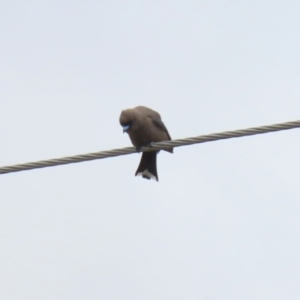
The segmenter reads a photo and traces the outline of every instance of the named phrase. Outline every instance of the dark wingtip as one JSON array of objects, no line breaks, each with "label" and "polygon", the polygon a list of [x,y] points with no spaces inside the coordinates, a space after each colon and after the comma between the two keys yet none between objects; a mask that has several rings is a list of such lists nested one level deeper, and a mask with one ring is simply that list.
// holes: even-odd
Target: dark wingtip
[{"label": "dark wingtip", "polygon": [[173,148],[167,148],[165,149],[164,150],[170,153],[173,153]]}]

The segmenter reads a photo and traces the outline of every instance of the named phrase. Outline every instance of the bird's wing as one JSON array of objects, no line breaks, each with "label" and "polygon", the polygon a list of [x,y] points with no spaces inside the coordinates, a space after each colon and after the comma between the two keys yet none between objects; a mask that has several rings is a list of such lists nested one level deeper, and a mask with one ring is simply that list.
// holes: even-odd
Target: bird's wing
[{"label": "bird's wing", "polygon": [[162,121],[161,119],[155,118],[151,118],[154,124],[160,129],[167,133],[169,139],[171,140],[171,138],[168,131],[166,127]]}]

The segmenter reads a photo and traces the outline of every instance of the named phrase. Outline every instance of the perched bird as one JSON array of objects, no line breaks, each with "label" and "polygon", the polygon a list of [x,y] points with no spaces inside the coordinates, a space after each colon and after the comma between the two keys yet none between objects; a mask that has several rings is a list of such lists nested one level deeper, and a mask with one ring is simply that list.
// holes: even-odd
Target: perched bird
[{"label": "perched bird", "polygon": [[[122,110],[119,120],[124,132],[128,133],[130,138],[133,145],[138,149],[144,146],[149,146],[153,142],[157,142],[171,140],[171,138],[166,127],[162,121],[160,114],[153,110],[149,108],[142,106],[138,106],[132,109]],[[144,178],[149,179],[156,179],[158,182],[158,177],[156,163],[156,157],[159,150],[157,151],[143,152],[141,160],[135,175],[140,175]],[[173,148],[168,148],[163,150],[173,153]]]}]

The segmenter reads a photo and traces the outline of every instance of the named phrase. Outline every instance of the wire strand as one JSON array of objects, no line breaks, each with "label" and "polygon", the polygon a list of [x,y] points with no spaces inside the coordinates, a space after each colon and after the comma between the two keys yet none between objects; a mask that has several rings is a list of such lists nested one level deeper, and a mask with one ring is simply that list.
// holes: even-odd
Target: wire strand
[{"label": "wire strand", "polygon": [[[169,141],[154,143],[152,143],[150,147],[143,147],[139,150],[143,152],[173,147],[177,147],[220,140],[225,139],[247,136],[292,129],[300,127],[300,120],[297,121],[289,122],[251,128],[224,132],[205,135]],[[0,167],[0,174],[4,174],[9,173],[35,169],[81,162],[125,155],[136,153],[136,149],[133,147],[128,147],[126,148],[116,149],[91,153],[60,158],[27,163],[8,166]]]}]

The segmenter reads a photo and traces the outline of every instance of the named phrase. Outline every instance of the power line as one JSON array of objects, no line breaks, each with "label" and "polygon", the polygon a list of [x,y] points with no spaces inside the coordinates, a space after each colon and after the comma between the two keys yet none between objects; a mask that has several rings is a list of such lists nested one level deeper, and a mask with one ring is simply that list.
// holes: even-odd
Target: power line
[{"label": "power line", "polygon": [[[150,147],[144,147],[139,150],[143,152],[173,147],[177,147],[220,140],[225,139],[241,137],[278,131],[292,129],[300,127],[300,120],[296,121],[270,125],[238,130],[216,133],[194,137],[162,142],[156,143],[152,143]],[[5,166],[0,168],[0,174],[3,174],[28,170],[48,167],[81,162],[118,156],[136,153],[136,149],[133,147],[124,148],[97,152],[54,159],[45,160],[36,162],[32,162],[10,166]]]}]

